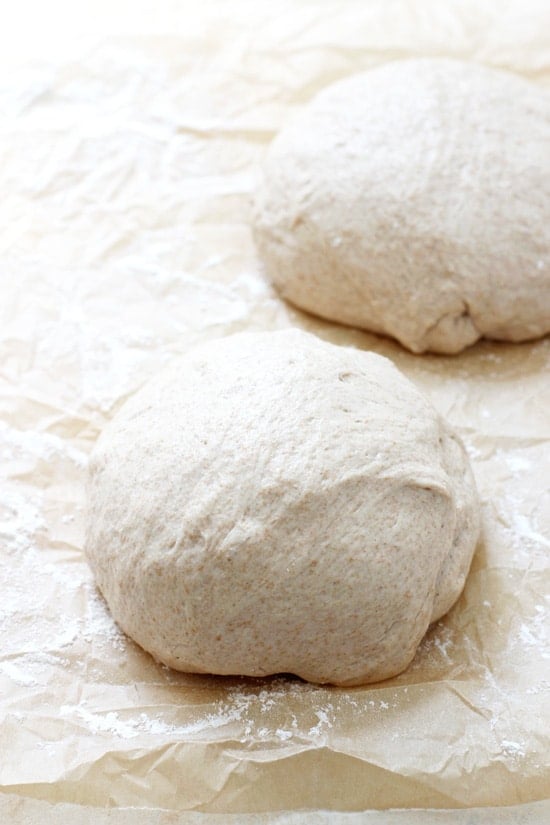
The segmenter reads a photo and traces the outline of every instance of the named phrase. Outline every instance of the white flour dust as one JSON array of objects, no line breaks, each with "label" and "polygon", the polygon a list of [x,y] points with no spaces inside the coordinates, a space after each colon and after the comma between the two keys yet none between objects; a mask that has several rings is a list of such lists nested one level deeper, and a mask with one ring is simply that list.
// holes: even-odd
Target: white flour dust
[{"label": "white flour dust", "polygon": [[[70,682],[90,678],[94,685],[101,684],[103,663],[126,662],[129,642],[117,626],[94,585],[89,569],[77,549],[50,553],[48,542],[47,491],[14,483],[9,485],[0,503],[0,531],[13,566],[11,585],[0,607],[0,620],[18,629],[18,648],[0,661],[0,673],[24,698],[54,690],[57,681]],[[65,724],[73,725],[81,734],[112,740],[197,741],[228,739],[267,747],[298,743],[324,744],[340,728],[343,717],[364,726],[368,714],[390,714],[398,705],[373,691],[357,700],[353,691],[327,689],[284,677],[275,677],[261,687],[247,681],[231,684],[216,682],[217,699],[211,699],[212,684],[206,678],[203,684],[209,698],[203,703],[179,706],[176,692],[166,707],[134,707],[127,696],[118,707],[103,709],[92,697],[62,704],[57,715]],[[23,432],[2,426],[0,456],[12,466],[46,464],[62,472],[69,467],[82,474],[86,456],[53,434]],[[549,545],[525,510],[525,502],[511,491],[503,499],[502,527],[509,533],[509,553]],[[427,667],[450,668],[459,640],[453,628],[443,621],[436,623],[422,643],[410,672]],[[548,658],[547,605],[538,603],[533,614],[515,625],[510,641],[539,657]],[[513,478],[530,472],[533,462],[523,453],[501,450],[493,455]],[[511,734],[497,737],[495,746],[505,759],[518,760],[525,756],[522,742]],[[174,688],[181,684],[181,698],[186,696],[185,678],[159,665],[158,683]],[[525,694],[534,696],[550,690],[550,685],[542,680],[531,686]],[[80,514],[66,511],[58,521],[70,526]],[[500,716],[493,714],[490,725],[497,736]],[[475,462],[487,458],[470,445]],[[483,599],[483,610],[496,610],[491,600]],[[140,687],[146,695],[151,671]],[[52,611],[51,592],[60,594]],[[42,749],[54,748],[55,742],[41,742]],[[20,713],[21,724],[29,716]],[[27,588],[31,576],[34,588]],[[98,661],[90,670],[89,661]]]}]

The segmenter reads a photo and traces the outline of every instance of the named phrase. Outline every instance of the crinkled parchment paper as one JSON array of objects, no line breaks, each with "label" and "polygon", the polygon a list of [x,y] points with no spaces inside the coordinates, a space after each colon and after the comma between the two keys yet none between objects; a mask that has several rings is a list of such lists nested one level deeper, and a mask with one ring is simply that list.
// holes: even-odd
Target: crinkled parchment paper
[{"label": "crinkled parchment paper", "polygon": [[[2,821],[27,823],[228,822],[299,822],[301,809],[372,812],[314,816],[315,822],[543,822],[548,815],[550,743],[548,611],[549,579],[550,340],[521,345],[480,344],[457,357],[412,356],[390,341],[315,320],[283,305],[261,278],[249,231],[250,199],[266,144],[294,111],[329,81],[401,56],[450,54],[521,72],[540,84],[550,84],[550,9],[546,2],[303,2],[111,2],[15,4],[17,18],[0,33],[0,530],[1,552],[0,649],[0,812]],[[483,501],[484,533],[464,594],[451,613],[430,630],[408,672],[385,683],[357,689],[327,689],[280,677],[260,681],[185,676],[159,666],[119,632],[95,590],[82,554],[85,466],[94,439],[122,401],[172,357],[199,341],[245,329],[268,329],[298,324],[333,342],[375,350],[389,357],[422,388],[462,434],[471,456]],[[434,809],[428,815],[382,809]]]}]

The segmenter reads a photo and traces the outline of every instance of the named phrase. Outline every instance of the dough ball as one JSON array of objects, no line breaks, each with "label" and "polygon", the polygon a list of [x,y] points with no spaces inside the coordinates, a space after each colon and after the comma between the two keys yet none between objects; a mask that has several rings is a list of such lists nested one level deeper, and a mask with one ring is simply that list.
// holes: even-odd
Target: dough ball
[{"label": "dough ball", "polygon": [[394,62],[339,82],[324,90],[271,145],[255,209],[255,239],[267,272],[283,297],[299,307],[326,318],[391,336],[414,352],[456,353],[483,337],[521,342],[550,332],[550,96],[545,89],[509,73],[449,59],[418,59]]},{"label": "dough ball", "polygon": [[261,334],[240,334],[210,343],[181,358],[126,402],[99,440],[91,458],[90,517],[86,550],[97,581],[119,626],[157,659],[181,671],[256,676],[288,671],[314,682],[354,685],[390,677],[408,666],[429,624],[448,611],[461,592],[478,535],[478,501],[468,459],[459,439],[419,391],[384,357],[332,345],[297,330]]}]

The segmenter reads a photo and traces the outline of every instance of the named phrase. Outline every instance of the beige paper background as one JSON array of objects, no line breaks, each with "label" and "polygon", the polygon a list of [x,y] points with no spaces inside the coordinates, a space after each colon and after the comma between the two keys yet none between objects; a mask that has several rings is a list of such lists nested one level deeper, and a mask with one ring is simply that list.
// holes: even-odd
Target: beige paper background
[{"label": "beige paper background", "polygon": [[[8,822],[179,822],[212,821],[299,822],[304,816],[268,813],[318,808],[337,812],[395,808],[470,809],[416,814],[408,811],[310,815],[311,822],[489,822],[546,822],[550,792],[550,650],[548,630],[550,519],[548,469],[550,435],[549,340],[515,346],[483,343],[456,357],[412,356],[390,341],[315,320],[283,305],[261,278],[249,231],[250,199],[265,146],[289,116],[329,81],[388,60],[410,55],[449,54],[521,72],[539,84],[550,85],[550,8],[546,2],[414,2],[128,3],[114,0],[92,4],[20,4],[0,36],[0,725],[0,811]],[[294,324],[329,340],[385,353],[422,388],[462,434],[471,455],[483,502],[484,534],[463,596],[451,613],[430,631],[409,671],[394,680],[364,689],[323,688],[281,678],[259,681],[184,676],[160,667],[120,634],[97,595],[82,555],[85,467],[94,438],[122,401],[173,356],[200,340],[248,328],[269,329]]]}]

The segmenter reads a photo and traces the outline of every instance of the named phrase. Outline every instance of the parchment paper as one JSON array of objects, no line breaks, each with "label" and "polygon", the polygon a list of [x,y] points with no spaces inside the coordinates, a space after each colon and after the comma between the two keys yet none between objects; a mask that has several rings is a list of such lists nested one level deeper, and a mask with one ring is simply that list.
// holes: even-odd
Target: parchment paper
[{"label": "parchment paper", "polygon": [[[401,56],[450,54],[521,72],[541,84],[550,84],[550,11],[547,2],[410,2],[129,3],[113,0],[107,4],[17,4],[17,20],[1,30],[0,87],[0,559],[0,813],[12,822],[155,822],[212,821],[299,822],[300,814],[269,816],[269,812],[319,810],[350,812],[376,808],[361,822],[496,822],[498,807],[504,822],[548,822],[550,718],[548,621],[550,522],[548,471],[550,436],[549,340],[521,345],[481,343],[458,357],[414,356],[387,340],[316,320],[285,306],[262,280],[249,229],[250,198],[266,145],[280,126],[321,87],[342,76]],[[450,614],[431,628],[408,672],[388,682],[360,689],[323,688],[280,677],[260,681],[180,675],[158,665],[117,630],[95,588],[82,554],[85,470],[90,446],[120,403],[171,358],[202,339],[251,328],[268,329],[292,325],[302,326],[333,342],[374,350],[388,356],[427,393],[461,433],[470,453],[483,502],[484,532],[464,594]],[[356,815],[317,814],[310,822],[357,822]]]}]

